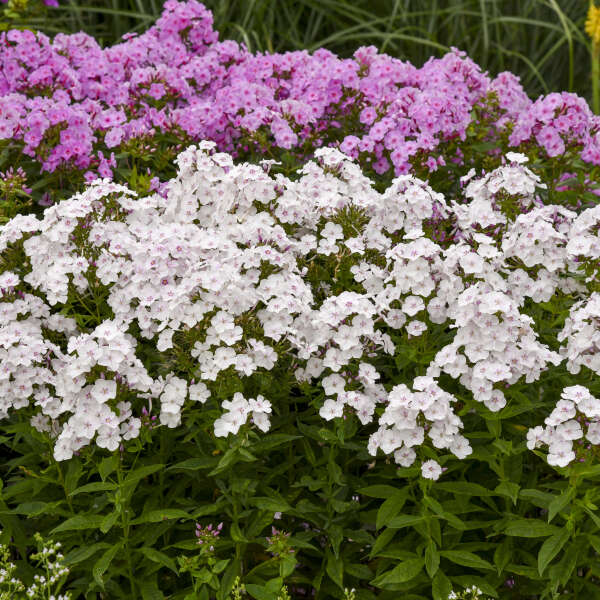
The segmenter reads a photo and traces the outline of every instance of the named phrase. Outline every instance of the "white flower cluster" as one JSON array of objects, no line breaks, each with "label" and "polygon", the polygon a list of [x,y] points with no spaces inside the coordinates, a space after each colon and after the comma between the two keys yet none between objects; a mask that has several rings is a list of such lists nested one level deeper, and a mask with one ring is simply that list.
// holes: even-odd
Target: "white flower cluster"
[{"label": "white flower cluster", "polygon": [[234,394],[232,401],[222,401],[222,407],[228,411],[215,421],[214,428],[216,437],[225,437],[230,433],[234,434],[238,433],[240,427],[246,423],[248,415],[250,414],[253,422],[260,430],[264,432],[268,431],[270,425],[268,416],[271,412],[271,404],[262,395],[258,395],[256,399],[251,398],[247,401],[240,392]]},{"label": "white flower cluster", "polygon": [[482,590],[476,586],[472,585],[467,587],[460,592],[451,591],[448,596],[448,600],[486,600],[482,597],[483,593]]},{"label": "white flower cluster", "polygon": [[[549,464],[561,467],[565,467],[576,458],[573,448],[573,441],[585,437],[590,443],[595,445],[600,443],[600,400],[594,397],[587,388],[580,385],[564,387],[560,399],[552,412],[545,420],[546,427],[538,426],[528,431],[527,438],[527,448],[533,449],[543,444],[547,445],[549,450],[547,458]],[[581,425],[582,421],[586,427],[585,434]]]},{"label": "white flower cluster", "polygon": [[[349,158],[332,148],[321,148],[295,179],[268,175],[268,165],[235,164],[228,154],[214,152],[214,143],[204,142],[178,155],[178,176],[167,184],[167,194],[137,198],[132,191],[103,179],[93,182],[85,192],[46,210],[43,220],[19,216],[0,228],[0,253],[21,242],[27,261],[0,274],[0,416],[32,404],[40,408],[31,423],[56,436],[55,457],[61,461],[92,441],[109,450],[138,435],[141,424],[135,398],[159,401],[161,425],[177,427],[186,399],[206,403],[211,397],[211,385],[227,369],[247,378],[260,369],[273,370],[283,350],[294,357],[296,378],[300,383],[320,379],[326,398],[318,412],[326,421],[353,411],[364,425],[377,419],[378,428],[368,442],[368,452],[392,454],[399,465],[411,466],[427,436],[434,447],[464,458],[472,451],[453,406],[457,399],[437,384],[442,371],[458,380],[488,409],[496,412],[507,404],[503,390],[521,380],[535,382],[548,367],[566,360],[573,374],[583,365],[599,373],[600,301],[582,282],[582,267],[599,257],[598,208],[574,212],[559,206],[540,206],[534,194],[545,186],[524,164],[526,157],[509,152],[511,163],[468,183],[462,202],[447,204],[443,196],[411,175],[398,176],[382,194]],[[379,351],[392,356],[398,351],[387,331],[394,330],[408,342],[427,333],[430,322],[456,330],[452,341],[440,349],[423,376],[386,390],[371,359]],[[161,353],[173,350],[176,331],[199,332],[189,358],[198,365],[192,385],[174,373],[153,379],[135,353],[139,340],[128,331],[137,331]],[[557,290],[581,295],[558,339],[567,343],[556,353],[539,342],[532,319],[521,311],[527,297],[534,302],[547,302]],[[261,396],[249,400],[237,392],[214,424],[216,436],[236,434],[249,416],[258,429],[267,431],[272,404]],[[70,301],[90,302],[100,297],[111,316],[89,331],[59,313]],[[310,284],[308,275],[314,265],[345,260],[354,279],[353,289],[331,294],[338,273],[332,269],[331,280]],[[435,217],[456,219],[456,242],[445,248],[426,236],[427,220]],[[513,197],[526,211],[513,220],[502,205]],[[442,468],[432,460],[423,464],[423,476],[437,479]],[[340,216],[361,215],[350,228]],[[248,321],[263,334],[244,335]]]},{"label": "white flower cluster", "polygon": [[38,532],[34,536],[39,548],[38,552],[31,554],[28,559],[37,563],[38,568],[43,574],[36,573],[33,577],[34,581],[28,588],[14,575],[17,566],[10,561],[11,551],[7,545],[0,544],[0,600],[12,600],[16,598],[26,598],[34,600],[70,600],[71,596],[70,591],[63,594],[54,593],[56,589],[70,571],[64,564],[64,557],[60,550],[62,544],[43,540]]}]

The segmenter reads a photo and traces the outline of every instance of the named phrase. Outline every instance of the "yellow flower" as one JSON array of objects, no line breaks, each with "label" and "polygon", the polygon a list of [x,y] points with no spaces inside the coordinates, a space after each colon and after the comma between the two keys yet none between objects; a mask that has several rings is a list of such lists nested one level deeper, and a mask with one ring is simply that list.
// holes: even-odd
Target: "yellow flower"
[{"label": "yellow flower", "polygon": [[585,23],[585,30],[595,44],[600,44],[600,8],[596,7],[593,2],[590,2],[590,6],[588,12],[587,19]]}]

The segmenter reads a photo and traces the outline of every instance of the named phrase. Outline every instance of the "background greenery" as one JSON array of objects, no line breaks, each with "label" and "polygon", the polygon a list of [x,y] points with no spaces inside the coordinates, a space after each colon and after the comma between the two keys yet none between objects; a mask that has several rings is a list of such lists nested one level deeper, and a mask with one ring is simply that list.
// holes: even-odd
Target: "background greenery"
[{"label": "background greenery", "polygon": [[[325,47],[343,56],[350,56],[360,45],[375,45],[383,52],[420,66],[431,56],[442,56],[452,45],[464,50],[491,75],[507,70],[521,76],[521,81],[531,98],[554,91],[571,91],[591,100],[589,40],[583,30],[589,4],[584,0],[410,0],[205,0],[204,4],[212,11],[221,39],[233,39],[244,43],[253,51],[284,51]],[[28,25],[48,33],[86,31],[104,45],[112,44],[127,32],[146,30],[160,13],[165,0],[62,0],[60,8],[50,9],[43,14],[28,16]]]}]

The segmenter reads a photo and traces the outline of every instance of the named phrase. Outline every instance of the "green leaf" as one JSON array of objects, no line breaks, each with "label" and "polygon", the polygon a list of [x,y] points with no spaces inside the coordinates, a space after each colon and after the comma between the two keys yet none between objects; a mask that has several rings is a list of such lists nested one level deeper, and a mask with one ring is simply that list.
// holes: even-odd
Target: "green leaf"
[{"label": "green leaf", "polygon": [[567,584],[576,565],[580,547],[576,538],[571,543],[557,567],[556,573],[559,581],[563,586]]},{"label": "green leaf", "polygon": [[239,567],[238,559],[234,559],[229,565],[225,571],[222,578],[221,578],[219,591],[218,589],[217,594],[217,600],[226,600],[233,587],[236,575],[237,575]]},{"label": "green leaf", "polygon": [[561,550],[570,537],[570,532],[564,527],[560,532],[546,539],[542,545],[538,555],[538,571],[541,576],[547,566]]},{"label": "green leaf", "polygon": [[503,481],[495,488],[495,492],[501,495],[509,497],[512,501],[514,506],[516,504],[520,488],[518,484],[508,481]]},{"label": "green leaf", "polygon": [[278,499],[267,497],[255,497],[250,500],[250,503],[260,509],[275,512],[280,512],[284,513],[292,510],[292,507],[286,502],[282,499]]},{"label": "green leaf", "polygon": [[445,575],[441,570],[438,570],[436,574],[433,579],[432,586],[432,594],[434,600],[447,600],[452,590],[452,583]]},{"label": "green leaf", "polygon": [[393,529],[400,529],[405,527],[414,525],[423,521],[424,521],[424,517],[420,515],[401,515],[391,519],[388,524],[388,528]]},{"label": "green leaf", "polygon": [[370,568],[366,565],[361,564],[357,563],[352,563],[348,564],[345,564],[344,567],[345,572],[354,577],[361,579],[371,580],[373,574]]},{"label": "green leaf", "polygon": [[344,567],[342,559],[327,551],[327,556],[326,571],[330,578],[343,590],[343,575]]},{"label": "green leaf", "polygon": [[154,562],[162,565],[166,567],[172,571],[177,575],[178,571],[174,560],[167,555],[162,552],[150,547],[142,547],[137,550],[142,553],[145,557]]},{"label": "green leaf", "polygon": [[480,497],[485,496],[494,496],[494,493],[483,486],[478,484],[461,481],[457,481],[455,482],[444,482],[436,483],[436,490],[444,491],[456,494]]},{"label": "green leaf", "polygon": [[330,539],[333,551],[336,558],[339,556],[339,550],[341,543],[343,540],[343,530],[341,526],[334,524],[329,528],[327,532]]},{"label": "green leaf", "polygon": [[19,504],[16,508],[12,510],[13,514],[24,514],[30,516],[35,516],[43,513],[48,511],[48,508],[54,508],[60,503],[49,503],[36,501],[34,502],[28,502]]},{"label": "green leaf", "polygon": [[251,449],[255,452],[259,452],[269,450],[297,439],[302,439],[302,436],[279,433],[275,433],[266,436],[251,444]]},{"label": "green leaf", "polygon": [[131,522],[132,525],[144,523],[155,523],[170,519],[192,519],[190,514],[180,509],[156,509],[143,514]]},{"label": "green leaf", "polygon": [[119,513],[115,511],[105,516],[100,526],[100,530],[104,533],[107,533],[114,525],[117,521],[119,517]]},{"label": "green leaf", "polygon": [[241,542],[246,543],[248,541],[243,534],[239,527],[238,523],[233,522],[230,527],[230,535],[231,539],[235,542]]},{"label": "green leaf", "polygon": [[501,544],[498,545],[494,553],[494,564],[496,565],[498,574],[502,572],[508,563],[509,563],[513,553],[511,547],[511,538],[506,537]]},{"label": "green leaf", "polygon": [[[600,465],[590,465],[585,463],[581,464],[575,463],[569,467],[570,475],[575,475],[579,478],[594,477],[600,475]],[[595,202],[598,202],[597,198]]]},{"label": "green leaf", "polygon": [[264,587],[256,584],[250,584],[246,583],[245,586],[246,590],[251,596],[257,600],[277,600],[277,596],[275,593],[271,592]]},{"label": "green leaf", "polygon": [[519,497],[532,501],[532,503],[541,508],[547,509],[555,497],[553,494],[547,492],[543,492],[539,490],[531,489],[524,489],[519,492]]},{"label": "green leaf", "polygon": [[402,490],[399,488],[388,485],[380,484],[382,485],[375,485],[369,486],[355,490],[357,491],[355,493],[374,498],[386,499],[396,495]]},{"label": "green leaf", "polygon": [[93,482],[79,487],[72,491],[69,495],[74,496],[81,493],[93,492],[104,491],[111,491],[117,488],[118,486],[117,484],[109,482]]},{"label": "green leaf", "polygon": [[472,586],[476,586],[485,594],[494,598],[498,598],[498,594],[493,586],[481,577],[470,575],[466,575],[464,576],[453,576],[452,581],[459,584],[461,587],[466,588]]},{"label": "green leaf", "polygon": [[380,529],[385,525],[402,510],[408,495],[408,490],[404,490],[388,498],[382,503],[378,510],[376,520],[376,529]]},{"label": "green leaf", "polygon": [[110,456],[103,459],[98,467],[98,471],[103,481],[105,481],[108,476],[117,469],[119,459],[118,455],[114,454]]},{"label": "green leaf", "polygon": [[63,561],[66,566],[77,564],[89,558],[99,550],[110,547],[112,545],[105,542],[97,543],[90,546],[83,546],[70,551],[65,557]]},{"label": "green leaf", "polygon": [[549,536],[558,533],[559,528],[548,524],[543,521],[535,519],[517,519],[508,523],[503,533],[508,536],[525,537],[533,538]]},{"label": "green leaf", "polygon": [[459,550],[450,550],[448,551],[441,551],[439,552],[441,556],[459,565],[481,569],[486,569],[495,570],[489,562],[470,552]]},{"label": "green leaf", "polygon": [[65,476],[65,490],[69,495],[77,484],[83,472],[83,468],[80,460],[76,458],[69,461],[69,464],[67,472]]},{"label": "green leaf", "polygon": [[137,482],[142,479],[164,468],[166,466],[162,464],[154,464],[150,465],[144,466],[129,472],[123,482],[123,486],[127,486]]},{"label": "green leaf", "polygon": [[68,519],[50,531],[51,535],[64,531],[95,529],[99,529],[104,519],[104,517],[100,515],[77,515]]},{"label": "green leaf", "polygon": [[395,567],[391,570],[379,576],[372,581],[371,584],[380,587],[383,585],[397,584],[409,581],[418,575],[424,565],[424,558],[415,558],[403,562]]},{"label": "green leaf", "polygon": [[436,544],[430,539],[425,550],[425,566],[429,577],[433,577],[438,570],[440,562],[440,555],[437,550]]},{"label": "green leaf", "polygon": [[165,470],[167,471],[179,469],[186,470],[196,470],[212,468],[218,463],[218,459],[215,457],[195,457],[180,462],[173,465]]},{"label": "green leaf", "polygon": [[550,523],[556,515],[562,511],[562,509],[566,507],[572,499],[575,494],[575,488],[570,487],[565,490],[550,503],[548,509],[548,523]]},{"label": "green leaf", "polygon": [[212,477],[220,473],[225,470],[230,466],[234,464],[239,458],[238,447],[234,447],[228,449],[219,461],[216,467],[208,473],[208,477]]},{"label": "green leaf", "polygon": [[230,563],[231,559],[224,559],[217,561],[213,567],[212,566],[212,571],[217,574],[220,574],[227,566]]},{"label": "green leaf", "polygon": [[122,546],[123,542],[121,541],[107,550],[95,564],[92,570],[94,580],[104,589],[104,582],[102,577],[110,565],[115,555],[118,553]]},{"label": "green leaf", "polygon": [[395,529],[392,529],[388,527],[388,528],[378,535],[373,545],[370,553],[368,558],[373,558],[378,555],[385,546],[392,540],[396,533]]},{"label": "green leaf", "polygon": [[164,600],[164,595],[158,587],[157,582],[153,579],[149,579],[145,577],[138,580],[138,584],[142,595],[142,600]]}]

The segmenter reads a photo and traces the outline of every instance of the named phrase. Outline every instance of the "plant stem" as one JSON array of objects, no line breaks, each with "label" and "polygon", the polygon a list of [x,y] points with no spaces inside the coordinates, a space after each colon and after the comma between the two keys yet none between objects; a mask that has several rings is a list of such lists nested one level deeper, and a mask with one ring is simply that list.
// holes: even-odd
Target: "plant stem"
[{"label": "plant stem", "polygon": [[[128,501],[121,504],[121,524],[124,536],[124,542],[123,546],[127,559],[128,573],[128,577],[130,585],[132,599],[136,598],[135,582],[134,580],[131,559],[131,554],[129,551],[128,542],[130,525],[129,524]],[[117,474],[118,472],[119,490],[122,499],[123,497],[122,489],[123,477],[121,460],[119,460]]]}]

